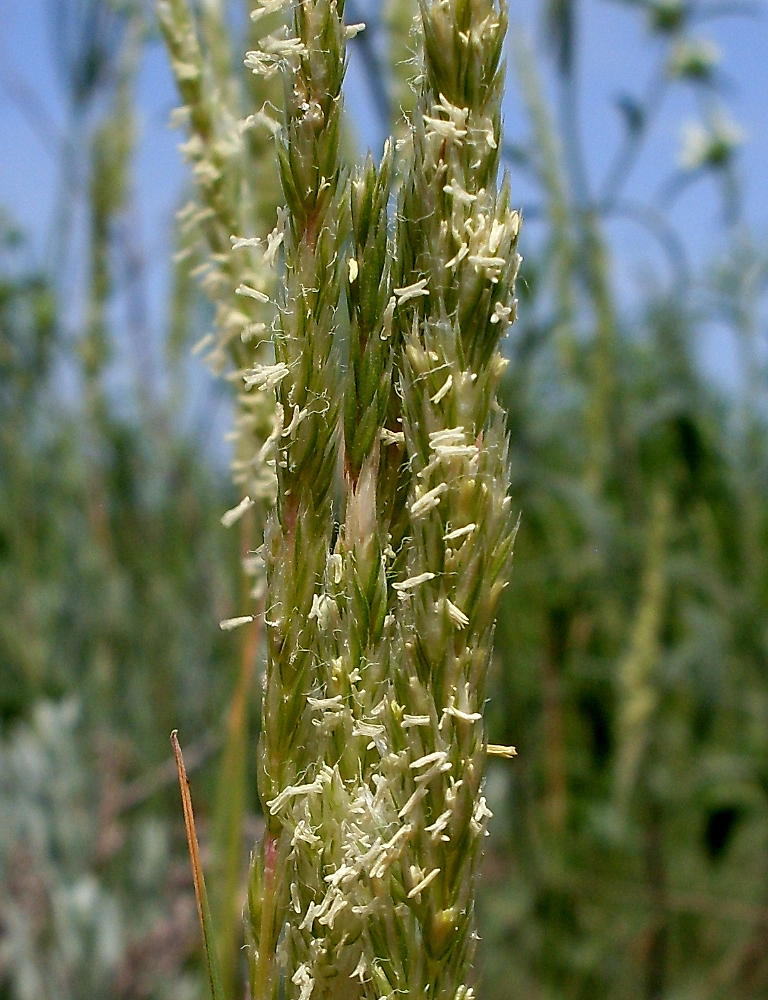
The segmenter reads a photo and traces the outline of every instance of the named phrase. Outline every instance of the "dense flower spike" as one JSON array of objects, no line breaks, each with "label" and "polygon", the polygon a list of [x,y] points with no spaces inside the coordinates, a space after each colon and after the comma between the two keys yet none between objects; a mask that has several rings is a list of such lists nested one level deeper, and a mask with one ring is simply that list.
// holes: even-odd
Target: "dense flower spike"
[{"label": "dense flower spike", "polygon": [[283,934],[283,965],[288,964],[285,987],[288,995],[308,997],[313,989],[315,959],[306,924],[309,901],[297,899],[298,886],[311,887],[318,879],[303,877],[307,852],[316,868],[317,821],[312,815],[313,804],[328,797],[335,775],[323,764],[330,735],[314,724],[318,715],[311,702],[323,669],[325,640],[334,602],[323,590],[333,525],[331,502],[339,442],[337,430],[341,398],[340,340],[337,314],[341,288],[341,251],[346,232],[345,189],[339,156],[346,35],[341,4],[320,0],[294,4],[288,26],[264,37],[245,63],[255,74],[269,77],[279,71],[284,79],[284,116],[276,137],[280,178],[287,209],[284,224],[285,286],[279,302],[275,337],[275,365],[269,369],[256,367],[245,380],[276,393],[278,414],[272,445],[278,485],[277,508],[268,521],[263,551],[268,583],[266,620],[268,654],[259,755],[259,789],[266,816],[266,830],[252,878],[261,888],[251,896],[250,919],[253,946],[252,991],[255,997],[272,997],[279,988],[280,963],[275,961],[279,935]]},{"label": "dense flower spike", "polygon": [[407,573],[414,585],[398,614],[396,699],[413,711],[420,705],[430,714],[430,725],[414,727],[409,753],[419,758],[410,767],[432,760],[428,784],[414,777],[405,790],[425,791],[408,815],[416,830],[410,844],[411,867],[417,874],[437,872],[427,884],[405,876],[426,954],[422,996],[456,997],[472,957],[474,880],[479,850],[489,814],[481,789],[486,750],[482,714],[495,613],[508,570],[514,532],[506,492],[506,445],[503,416],[494,397],[505,364],[497,346],[514,317],[519,215],[510,208],[507,183],[497,192],[495,183],[500,142],[501,54],[507,15],[490,0],[452,0],[421,4],[425,51],[421,97],[413,118],[411,168],[400,195],[397,258],[399,284],[424,291],[416,298],[400,297],[396,318],[402,330],[401,390],[404,432],[412,478]]},{"label": "dense flower spike", "polygon": [[[157,9],[183,105],[174,117],[187,127],[190,136],[181,148],[192,169],[195,193],[179,214],[182,257],[198,258],[201,244],[206,256],[194,271],[215,307],[214,330],[199,341],[195,353],[203,353],[213,372],[237,379],[250,367],[268,365],[274,357],[267,330],[272,322],[276,276],[273,265],[280,222],[273,233],[263,238],[273,223],[277,193],[277,179],[270,131],[256,115],[244,119],[243,96],[230,79],[225,27],[216,21],[221,12],[209,4],[203,16],[195,16],[187,0],[162,0]],[[247,382],[238,394],[233,435],[233,478],[248,500],[222,519],[227,527],[254,505],[262,521],[276,494],[274,473],[266,463],[264,444],[274,430],[274,400],[260,393],[248,392]],[[263,589],[263,568],[258,560],[249,559],[245,567],[259,592]],[[274,89],[261,83],[254,92],[265,103]]]},{"label": "dense flower spike", "polygon": [[[406,995],[433,1000],[471,1000],[466,981],[473,951],[475,874],[488,818],[482,785],[486,754],[513,751],[486,746],[482,715],[496,610],[509,568],[514,530],[506,488],[507,443],[496,391],[505,365],[498,347],[514,317],[519,215],[511,208],[507,182],[497,189],[505,9],[493,0],[421,0],[419,22],[423,49],[414,86],[417,100],[400,143],[388,142],[379,165],[370,157],[347,179],[341,165],[342,88],[348,40],[361,26],[344,26],[342,0],[260,0],[253,15],[257,28],[280,12],[287,20],[246,54],[246,66],[261,79],[284,81],[283,123],[273,122],[284,204],[262,257],[284,263],[283,291],[277,296],[273,358],[257,356],[241,369],[243,392],[275,406],[274,428],[258,452],[277,475],[277,501],[265,533],[267,661],[258,782],[267,827],[252,867],[248,922],[253,1000],[381,1000]],[[248,308],[260,308],[269,295],[258,270],[229,274],[228,292]],[[245,258],[263,244],[241,231],[231,243]],[[222,519],[231,524],[252,506],[250,493]]]}]

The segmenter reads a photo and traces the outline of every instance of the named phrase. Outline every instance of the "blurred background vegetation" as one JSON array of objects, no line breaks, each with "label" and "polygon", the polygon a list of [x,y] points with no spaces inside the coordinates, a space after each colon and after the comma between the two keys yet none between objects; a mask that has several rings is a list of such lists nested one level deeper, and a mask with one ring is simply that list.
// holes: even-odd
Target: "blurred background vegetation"
[{"label": "blurred background vegetation", "polygon": [[[479,997],[560,1000],[745,1000],[768,995],[768,366],[765,310],[768,248],[741,209],[737,130],[723,109],[730,96],[710,42],[723,18],[761,14],[749,5],[626,0],[657,63],[646,91],[633,79],[615,104],[621,130],[612,161],[598,177],[585,150],[604,139],[579,127],[581,38],[576,0],[547,0],[538,6],[538,45],[511,38],[509,82],[525,115],[502,153],[526,199],[519,319],[511,333],[504,401],[509,410],[511,495],[522,513],[512,578],[498,626],[489,716],[490,740],[519,747],[515,762],[493,762],[487,780],[494,813],[480,899]],[[187,360],[212,317],[189,272],[197,251],[180,230],[173,239],[182,251],[167,290],[165,334],[160,345],[148,345],[141,258],[132,239],[137,66],[158,35],[150,5],[113,0],[49,0],[68,119],[52,253],[38,264],[7,209],[0,229],[0,999],[203,998],[200,945],[168,733],[180,728],[193,786],[230,997],[243,998],[238,965],[242,877],[259,824],[253,773],[260,663],[258,627],[223,634],[217,621],[250,608],[239,561],[253,543],[246,527],[224,531],[219,518],[239,498],[228,477],[217,391]],[[411,0],[347,1],[348,20],[370,24],[356,42],[359,73],[371,96],[367,109],[383,132],[408,97]],[[664,100],[681,87],[693,91],[702,125],[689,129],[682,161],[666,163],[660,188],[644,201],[626,193]],[[243,11],[199,3],[200,35],[211,59],[238,61],[246,45]],[[703,179],[707,211],[720,217],[705,259],[670,222],[676,199]],[[657,265],[631,300],[617,276],[628,263],[613,226],[630,218],[654,248]],[[726,389],[702,374],[701,343],[713,324],[735,344],[738,372]],[[75,196],[87,206],[85,236],[72,225]],[[61,282],[74,254],[79,262],[73,281]]]}]

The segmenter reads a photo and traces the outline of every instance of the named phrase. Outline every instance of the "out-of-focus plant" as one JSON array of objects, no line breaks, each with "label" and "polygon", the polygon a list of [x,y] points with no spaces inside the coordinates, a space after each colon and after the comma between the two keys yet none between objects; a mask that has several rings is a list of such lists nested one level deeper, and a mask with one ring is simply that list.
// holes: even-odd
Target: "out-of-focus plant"
[{"label": "out-of-focus plant", "polygon": [[[56,702],[38,701],[28,721],[18,725],[0,748],[0,791],[4,812],[0,843],[0,923],[3,933],[0,942],[0,983],[17,1000],[74,1000],[97,997],[197,997],[196,969],[182,970],[196,941],[193,911],[167,876],[171,849],[170,827],[157,816],[145,815],[131,826],[129,841],[121,849],[127,873],[119,883],[107,875],[112,830],[94,821],[94,816],[108,819],[91,775],[97,765],[104,774],[104,762],[90,759],[93,748],[84,737],[80,708],[74,699]],[[134,963],[141,958],[149,963],[154,980],[148,983]],[[159,962],[158,949],[166,951]]]},{"label": "out-of-focus plant", "polygon": [[175,722],[198,732],[197,765],[210,757],[234,680],[231,644],[207,616],[213,606],[224,615],[231,604],[236,555],[212,532],[229,497],[194,443],[176,432],[183,423],[152,393],[152,378],[126,375],[114,389],[115,357],[124,356],[126,340],[148,332],[132,325],[117,330],[115,300],[141,293],[123,277],[141,268],[135,244],[127,238],[134,136],[133,89],[147,24],[142,7],[96,3],[61,10],[58,57],[68,62],[63,77],[77,127],[64,164],[66,210],[55,227],[62,260],[87,261],[84,272],[59,267],[55,280],[28,262],[29,250],[3,221],[0,302],[0,749],[3,761],[0,916],[0,992],[11,997],[121,997],[195,995],[194,914],[173,862],[183,845],[168,819],[177,812],[165,766],[167,733]]},{"label": "out-of-focus plant", "polygon": [[[229,605],[227,551],[202,541],[216,523],[225,495],[185,443],[157,440],[150,450],[148,432],[116,418],[108,399],[96,418],[67,403],[55,389],[62,367],[77,371],[77,362],[61,339],[54,292],[46,281],[7,256],[0,305],[0,406],[2,410],[0,497],[0,696],[3,830],[0,839],[0,988],[12,997],[56,998],[137,996],[194,995],[196,983],[189,944],[195,941],[194,915],[185,902],[186,886],[169,863],[178,846],[167,817],[175,814],[175,801],[162,791],[171,786],[160,765],[165,753],[164,729],[181,716],[200,733],[202,752],[209,757],[227,693],[211,676],[212,663],[228,678],[227,661],[220,634],[194,606]],[[80,448],[86,435],[92,450]]]},{"label": "out-of-focus plant", "polygon": [[274,355],[268,337],[272,314],[269,304],[275,290],[275,276],[270,266],[283,240],[272,135],[277,125],[269,110],[278,98],[274,81],[241,80],[235,70],[233,50],[224,5],[212,3],[199,12],[185,0],[169,0],[157,9],[183,105],[174,118],[188,129],[188,138],[181,149],[192,168],[194,195],[179,213],[180,249],[176,259],[179,273],[188,268],[188,260],[199,261],[194,272],[215,310],[213,330],[206,331],[195,347],[215,373],[237,385],[234,427],[230,434],[233,478],[242,499],[220,519],[227,528],[239,525],[241,558],[249,586],[221,625],[227,632],[237,625],[250,625],[240,644],[241,676],[231,704],[214,827],[215,872],[213,897],[224,990],[235,995],[242,933],[243,825],[248,795],[248,743],[253,670],[260,651],[260,621],[252,613],[252,598],[257,601],[256,613],[264,611],[264,564],[255,552],[263,536],[265,516],[275,497],[275,476],[267,458],[272,442],[283,429],[275,425],[275,404],[265,392],[249,392],[239,375],[248,364],[269,362]]},{"label": "out-of-focus plant", "polygon": [[[561,997],[753,996],[766,972],[753,958],[765,919],[763,754],[752,685],[766,659],[758,606],[766,598],[766,521],[753,498],[766,487],[766,449],[756,445],[756,427],[763,427],[759,302],[766,289],[759,256],[734,239],[745,281],[734,284],[735,271],[713,263],[700,284],[690,274],[684,241],[662,213],[684,189],[704,175],[722,180],[731,221],[735,212],[737,134],[727,125],[698,131],[696,157],[672,174],[647,205],[629,198],[630,178],[665,96],[674,85],[697,87],[704,121],[722,122],[713,53],[696,39],[707,5],[644,4],[661,54],[646,95],[621,100],[626,132],[606,177],[596,183],[578,124],[579,43],[576,4],[548,5],[560,109],[550,114],[539,66],[524,50],[517,60],[531,123],[531,139],[508,149],[539,186],[542,204],[532,206],[543,238],[527,255],[524,316],[512,343],[506,397],[511,413],[512,490],[524,513],[508,604],[500,616],[497,663],[510,701],[507,719],[490,710],[498,739],[515,737],[523,751],[511,775],[491,775],[492,806],[506,802],[508,840],[490,858],[494,881],[485,898],[486,980],[494,995],[515,977],[522,991]],[[617,294],[608,224],[622,216],[636,220],[659,244],[673,294],[654,291],[633,315]],[[696,339],[706,317],[725,324],[751,357],[735,399],[722,399],[702,374]],[[510,876],[509,888],[499,889],[502,871]],[[742,464],[748,440],[751,472]]]}]

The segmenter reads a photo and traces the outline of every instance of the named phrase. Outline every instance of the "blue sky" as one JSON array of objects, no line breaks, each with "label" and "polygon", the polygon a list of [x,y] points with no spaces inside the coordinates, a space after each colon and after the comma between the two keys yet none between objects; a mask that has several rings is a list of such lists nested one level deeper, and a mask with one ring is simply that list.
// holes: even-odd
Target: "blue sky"
[{"label": "blue sky", "polygon": [[[51,257],[50,237],[59,181],[58,150],[68,125],[53,52],[55,31],[45,0],[0,0],[0,129],[3,139],[3,162],[0,171],[0,203],[30,238],[30,256],[40,263]],[[637,7],[605,0],[581,0],[579,24],[582,77],[581,125],[588,171],[593,181],[604,175],[621,133],[615,102],[619,94],[640,95],[660,53]],[[157,41],[147,47],[139,82],[140,135],[135,174],[136,211],[132,221],[144,257],[153,326],[162,327],[161,305],[167,273],[169,223],[177,206],[185,174],[176,152],[177,135],[169,130],[166,118],[177,100],[162,46]],[[721,51],[726,110],[744,131],[745,141],[738,157],[743,186],[745,214],[759,240],[768,237],[768,195],[765,179],[768,162],[768,80],[764,71],[768,54],[768,8],[760,1],[754,5],[758,16],[721,18],[701,25],[696,35],[713,40]],[[628,193],[638,200],[651,200],[661,181],[673,169],[679,156],[683,122],[698,118],[699,110],[692,88],[678,85],[665,105],[628,185]],[[700,268],[720,249],[724,239],[715,184],[707,179],[687,189],[670,215],[693,265]],[[652,270],[663,274],[658,246],[635,224],[615,224],[610,230],[618,251],[618,279],[625,301],[631,302]],[[523,33],[541,50],[540,0],[511,0],[512,33]],[[728,344],[716,336],[700,348],[706,367],[721,374],[732,365]],[[510,70],[506,120],[507,137],[519,142],[526,128]],[[353,60],[347,85],[349,104],[363,122],[367,121],[365,82]],[[522,177],[514,179],[523,210],[532,193]],[[375,128],[360,128],[361,138],[375,144],[380,140]]]}]

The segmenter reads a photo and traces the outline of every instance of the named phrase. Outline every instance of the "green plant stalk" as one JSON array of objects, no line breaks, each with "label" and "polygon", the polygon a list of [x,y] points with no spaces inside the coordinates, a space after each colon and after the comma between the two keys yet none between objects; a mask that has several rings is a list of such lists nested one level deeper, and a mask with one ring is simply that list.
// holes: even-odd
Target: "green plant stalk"
[{"label": "green plant stalk", "polygon": [[622,425],[617,413],[619,402],[617,382],[617,338],[618,320],[609,281],[609,263],[607,251],[598,220],[593,212],[584,212],[581,219],[582,229],[581,241],[584,253],[584,274],[587,294],[592,304],[595,328],[589,368],[589,400],[586,413],[586,433],[590,446],[589,462],[585,471],[587,485],[596,496],[601,492],[612,467],[617,458],[617,440]]},{"label": "green plant stalk", "polygon": [[672,516],[672,500],[666,488],[658,487],[653,499],[638,608],[629,639],[629,647],[618,668],[618,682],[619,704],[617,729],[619,740],[616,763],[615,786],[618,807],[623,811],[629,807],[653,734],[653,722],[658,709],[659,695],[655,674],[661,650],[661,639],[668,588],[667,554]]},{"label": "green plant stalk", "polygon": [[218,877],[213,897],[215,924],[219,931],[218,942],[224,992],[227,997],[237,996],[239,992],[236,978],[239,971],[238,957],[242,944],[242,907],[241,890],[243,870],[243,829],[249,780],[250,729],[253,676],[257,661],[261,624],[257,619],[240,632],[240,672],[229,708],[226,737],[220,769],[221,773],[214,813],[213,845]]},{"label": "green plant stalk", "polygon": [[568,194],[562,154],[556,131],[547,107],[540,77],[537,71],[532,51],[524,38],[515,38],[514,51],[517,74],[531,124],[537,153],[536,166],[545,194],[551,234],[551,243],[546,255],[547,262],[554,271],[553,278],[557,307],[558,339],[568,372],[574,373],[576,361],[575,329],[576,297],[572,279],[575,270],[577,257],[572,222],[574,213]]}]

